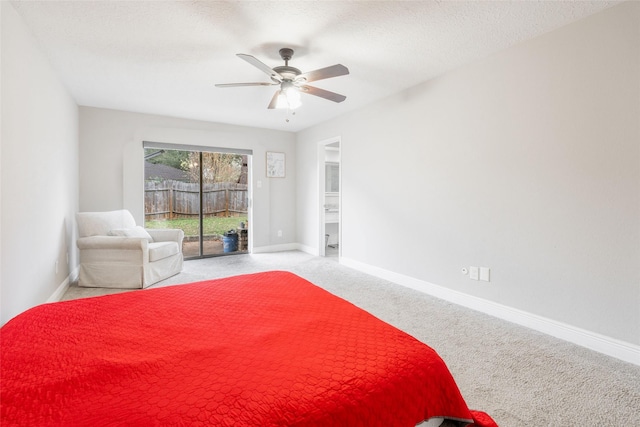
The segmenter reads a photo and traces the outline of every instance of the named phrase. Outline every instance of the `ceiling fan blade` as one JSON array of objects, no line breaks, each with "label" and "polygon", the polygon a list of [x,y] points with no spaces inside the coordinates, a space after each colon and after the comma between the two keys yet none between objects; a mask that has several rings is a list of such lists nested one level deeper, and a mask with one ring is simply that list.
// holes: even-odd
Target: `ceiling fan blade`
[{"label": "ceiling fan blade", "polygon": [[284,80],[282,76],[271,68],[256,58],[250,55],[244,54],[237,54],[237,56],[246,61],[257,68],[261,70],[267,74],[272,78],[280,81]]},{"label": "ceiling fan blade", "polygon": [[295,79],[299,81],[303,79],[307,82],[311,82],[324,79],[345,75],[349,74],[349,69],[341,64],[337,64],[335,65],[316,70],[301,74]]},{"label": "ceiling fan blade", "polygon": [[278,91],[276,91],[269,104],[267,108],[270,109],[275,109],[277,104],[278,98],[281,92],[279,89]]},{"label": "ceiling fan blade", "polygon": [[234,87],[255,86],[270,86],[277,85],[278,83],[256,82],[253,82],[249,83],[235,83],[219,84],[215,84],[215,87],[219,87],[223,88],[228,87]]},{"label": "ceiling fan blade", "polygon": [[301,91],[308,94],[318,96],[334,102],[339,103],[345,100],[346,96],[333,92],[318,88],[312,86],[304,85],[300,87]]}]

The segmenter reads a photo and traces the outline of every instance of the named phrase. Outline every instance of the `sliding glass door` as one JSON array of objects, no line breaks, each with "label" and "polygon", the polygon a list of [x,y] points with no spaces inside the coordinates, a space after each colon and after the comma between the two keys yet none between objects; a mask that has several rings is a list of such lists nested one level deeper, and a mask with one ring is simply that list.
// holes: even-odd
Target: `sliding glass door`
[{"label": "sliding glass door", "polygon": [[183,252],[186,259],[248,252],[249,219],[249,193],[248,180],[250,154],[222,149],[195,150],[191,147],[145,142],[144,150],[145,172],[145,228],[180,228],[184,230]]}]

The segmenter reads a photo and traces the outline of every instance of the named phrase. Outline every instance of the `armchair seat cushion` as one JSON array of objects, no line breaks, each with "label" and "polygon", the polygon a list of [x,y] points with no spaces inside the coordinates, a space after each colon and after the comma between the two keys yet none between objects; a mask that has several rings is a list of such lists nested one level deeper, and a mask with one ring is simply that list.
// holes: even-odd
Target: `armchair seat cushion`
[{"label": "armchair seat cushion", "polygon": [[173,241],[168,242],[154,242],[148,244],[149,258],[149,262],[154,262],[180,253],[180,249],[177,242]]}]

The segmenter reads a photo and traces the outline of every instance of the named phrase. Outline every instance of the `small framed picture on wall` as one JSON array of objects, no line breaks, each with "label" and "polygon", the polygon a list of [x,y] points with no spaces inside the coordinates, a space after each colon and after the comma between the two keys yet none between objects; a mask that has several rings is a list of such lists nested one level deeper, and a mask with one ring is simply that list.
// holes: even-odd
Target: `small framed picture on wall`
[{"label": "small framed picture on wall", "polygon": [[285,153],[277,152],[266,152],[266,176],[272,178],[285,178]]}]

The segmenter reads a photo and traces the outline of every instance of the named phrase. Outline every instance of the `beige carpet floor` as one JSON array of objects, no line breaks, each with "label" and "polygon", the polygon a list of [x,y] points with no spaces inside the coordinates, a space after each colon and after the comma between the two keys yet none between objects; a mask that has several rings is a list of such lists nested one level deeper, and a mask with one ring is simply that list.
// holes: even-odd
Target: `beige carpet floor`
[{"label": "beige carpet floor", "polygon": [[[238,255],[187,261],[182,273],[158,284],[153,287],[185,283],[226,276],[272,270],[286,270],[291,271],[351,302],[412,335],[435,349],[446,362],[470,408],[488,412],[501,427],[580,426],[640,426],[640,367],[586,349],[548,336],[429,296],[359,272],[339,264],[335,257],[321,258],[294,251],[269,254]],[[72,285],[62,299],[71,299],[120,292],[116,290],[82,288]]]}]

